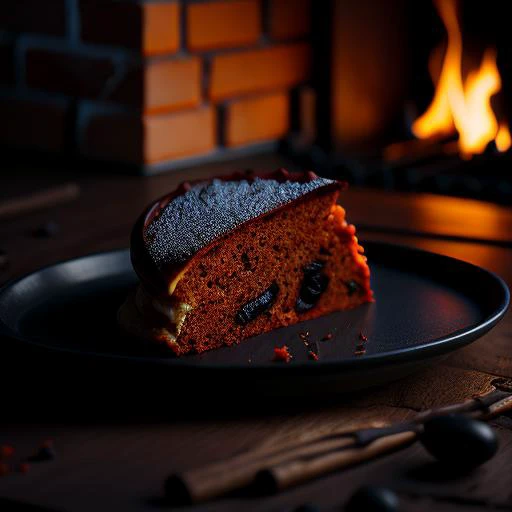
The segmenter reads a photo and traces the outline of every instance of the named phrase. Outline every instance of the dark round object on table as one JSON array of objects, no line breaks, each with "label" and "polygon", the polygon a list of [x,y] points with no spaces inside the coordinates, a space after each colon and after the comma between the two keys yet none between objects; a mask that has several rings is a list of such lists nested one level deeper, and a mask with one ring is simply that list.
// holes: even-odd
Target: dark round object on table
[{"label": "dark round object on table", "polygon": [[494,430],[486,423],[459,415],[449,415],[429,419],[424,425],[424,431],[420,437],[421,442],[430,454],[440,461],[449,465],[464,468],[473,468],[479,466],[494,456],[498,448],[498,439]]},{"label": "dark round object on table", "polygon": [[183,479],[178,475],[170,475],[165,482],[164,487],[165,497],[168,503],[175,506],[183,506],[190,505],[194,502],[187,486]]},{"label": "dark round object on table", "polygon": [[60,226],[56,222],[50,221],[39,226],[33,230],[32,235],[37,238],[50,238],[56,236],[60,230]]},{"label": "dark round object on table", "polygon": [[397,495],[389,489],[383,487],[373,486],[363,486],[356,491],[347,502],[344,509],[347,512],[395,512],[398,510],[399,502]]}]

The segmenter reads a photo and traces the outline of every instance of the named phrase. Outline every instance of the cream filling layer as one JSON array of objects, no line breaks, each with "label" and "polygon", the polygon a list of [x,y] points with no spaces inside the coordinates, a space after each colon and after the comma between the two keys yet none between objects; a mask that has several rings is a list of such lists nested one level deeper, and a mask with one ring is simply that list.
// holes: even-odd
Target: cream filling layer
[{"label": "cream filling layer", "polygon": [[176,340],[180,333],[186,319],[187,315],[192,309],[191,305],[184,303],[175,304],[168,300],[153,297],[140,285],[137,291],[135,301],[138,311],[144,316],[151,310],[167,318],[170,323],[166,329],[171,337]]}]

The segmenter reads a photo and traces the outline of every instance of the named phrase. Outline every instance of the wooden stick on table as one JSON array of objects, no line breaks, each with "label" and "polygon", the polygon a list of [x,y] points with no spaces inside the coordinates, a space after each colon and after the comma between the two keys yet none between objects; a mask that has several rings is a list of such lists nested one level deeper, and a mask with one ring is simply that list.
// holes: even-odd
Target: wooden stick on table
[{"label": "wooden stick on table", "polygon": [[68,183],[62,185],[29,194],[25,196],[18,197],[0,202],[0,220],[11,218],[34,212],[38,210],[47,208],[75,200],[80,195],[80,189],[78,185],[74,183]]},{"label": "wooden stick on table", "polygon": [[193,469],[183,473],[171,476],[166,483],[166,495],[173,503],[199,503],[222,495],[253,483],[257,485],[263,492],[279,491],[329,472],[347,467],[408,446],[416,440],[424,422],[434,417],[456,413],[479,419],[487,419],[512,408],[512,394],[503,387],[485,395],[451,406],[425,411],[409,422],[395,424],[387,427],[369,428],[367,424],[357,431],[332,433],[278,448],[254,450],[203,468]]}]

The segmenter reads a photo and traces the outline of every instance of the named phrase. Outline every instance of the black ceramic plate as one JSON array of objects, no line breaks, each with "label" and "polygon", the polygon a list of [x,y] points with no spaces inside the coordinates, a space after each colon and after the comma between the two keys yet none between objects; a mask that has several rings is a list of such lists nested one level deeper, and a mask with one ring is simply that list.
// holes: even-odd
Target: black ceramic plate
[{"label": "black ceramic plate", "polygon": [[[37,271],[6,286],[0,291],[0,331],[4,348],[14,347],[23,353],[34,350],[48,361],[59,361],[51,373],[58,376],[59,369],[82,365],[86,360],[99,379],[99,368],[129,368],[130,375],[147,383],[156,378],[178,379],[181,387],[236,379],[237,386],[255,386],[261,390],[280,392],[326,389],[343,391],[370,386],[405,375],[447,353],[472,342],[493,327],[504,314],[509,302],[509,292],[503,281],[494,274],[467,263],[444,256],[404,247],[380,243],[365,243],[377,302],[349,311],[340,312],[268,333],[232,346],[197,355],[174,358],[167,352],[126,337],[120,333],[116,323],[116,310],[137,283],[127,250],[97,254],[65,262]],[[273,348],[287,344],[294,358],[290,364],[272,362]],[[308,360],[308,350],[298,334],[305,331],[318,348],[319,361]],[[365,354],[357,354],[360,333],[367,337]],[[330,332],[333,339],[321,341]]]}]

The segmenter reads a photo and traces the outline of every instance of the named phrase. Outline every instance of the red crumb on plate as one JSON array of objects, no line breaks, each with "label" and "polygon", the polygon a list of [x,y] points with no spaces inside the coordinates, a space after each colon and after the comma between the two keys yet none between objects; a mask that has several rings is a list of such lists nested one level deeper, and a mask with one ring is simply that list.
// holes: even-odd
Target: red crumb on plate
[{"label": "red crumb on plate", "polygon": [[274,350],[274,361],[278,361],[288,363],[291,361],[292,357],[287,346],[285,345],[281,347],[275,347]]},{"label": "red crumb on plate", "polygon": [[333,337],[332,333],[329,333],[325,335],[322,339],[322,341],[328,341],[332,339]]},{"label": "red crumb on plate", "polygon": [[308,355],[310,359],[315,360],[313,361],[318,361],[319,359],[319,355],[312,351],[309,351]]},{"label": "red crumb on plate", "polygon": [[366,353],[366,349],[364,345],[362,344],[358,344],[356,348],[354,354],[358,356],[363,355]]},{"label": "red crumb on plate", "polygon": [[359,338],[362,342],[366,342],[368,340],[367,336],[364,335],[364,334],[360,332],[359,334]]}]

